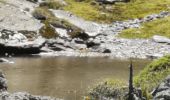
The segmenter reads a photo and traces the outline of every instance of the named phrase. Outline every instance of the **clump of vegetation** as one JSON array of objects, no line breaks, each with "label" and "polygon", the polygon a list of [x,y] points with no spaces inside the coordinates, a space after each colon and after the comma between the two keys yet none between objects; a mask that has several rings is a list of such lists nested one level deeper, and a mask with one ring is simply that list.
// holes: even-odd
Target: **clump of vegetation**
[{"label": "clump of vegetation", "polygon": [[100,22],[110,23],[114,21],[120,20],[124,20],[137,18],[141,18],[147,15],[155,13],[158,13],[164,10],[166,11],[169,10],[168,6],[170,6],[170,1],[168,0],[130,0],[132,1],[128,3],[122,2],[118,2],[112,5],[101,5],[97,3],[94,3],[94,0],[81,0],[81,2],[77,2],[77,0],[65,0],[68,4],[68,5],[64,7],[64,9],[73,13],[87,20],[95,21]]},{"label": "clump of vegetation", "polygon": [[48,0],[46,1],[41,3],[40,6],[41,7],[46,7],[50,9],[59,9],[65,6],[64,5],[63,3],[62,3],[58,0]]},{"label": "clump of vegetation", "polygon": [[58,37],[58,33],[56,32],[54,27],[50,25],[51,24],[47,21],[44,22],[45,26],[43,26],[40,30],[41,35],[44,37],[50,39],[48,38],[53,38]]},{"label": "clump of vegetation", "polygon": [[122,33],[118,36],[125,38],[150,38],[154,35],[158,35],[165,36],[170,38],[170,27],[169,29],[170,23],[170,17],[166,17],[168,18],[159,19],[151,22],[145,23],[140,27],[142,28],[133,28],[122,31]]},{"label": "clump of vegetation", "polygon": [[38,9],[37,7],[33,13],[33,16],[38,19],[42,21],[45,25],[46,26],[43,26],[40,30],[41,35],[46,38],[54,38],[59,36],[58,33],[56,33],[54,28],[56,27],[57,28],[62,28],[67,30],[68,31],[68,35],[72,38],[80,37],[81,38],[87,38],[87,36],[85,35],[83,30],[79,28],[65,20],[56,18],[54,14],[49,10],[45,7],[38,7]]},{"label": "clump of vegetation", "polygon": [[46,8],[44,7],[39,7],[37,8],[36,8],[32,15],[36,18],[40,20],[44,23],[44,26],[40,29],[40,33],[43,37],[48,38],[54,38],[58,36],[58,34],[55,30],[55,29],[49,22],[49,20],[54,20],[55,18],[54,14]]},{"label": "clump of vegetation", "polygon": [[165,79],[165,77],[167,77],[170,73],[170,55],[166,56],[157,60],[154,61],[150,64],[138,75],[134,78],[134,80],[135,86],[140,87],[142,88],[143,94],[144,96],[145,94],[145,97],[149,98],[147,99],[151,98],[150,94],[148,94],[152,91],[153,91],[154,88],[158,86],[159,83]]},{"label": "clump of vegetation", "polygon": [[116,98],[120,98],[118,99],[120,100],[124,99],[122,98],[125,97],[126,94],[124,94],[128,92],[128,88],[126,82],[119,80],[109,80],[111,79],[107,80],[99,84],[92,89],[91,90],[89,94],[90,94],[90,98],[99,99],[101,97],[114,98],[112,97]]}]

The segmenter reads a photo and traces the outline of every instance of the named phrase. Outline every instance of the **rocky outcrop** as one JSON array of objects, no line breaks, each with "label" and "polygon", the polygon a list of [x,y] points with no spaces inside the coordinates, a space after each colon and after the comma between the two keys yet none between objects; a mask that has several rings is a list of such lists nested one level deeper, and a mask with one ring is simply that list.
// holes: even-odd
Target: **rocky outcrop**
[{"label": "rocky outcrop", "polygon": [[170,75],[168,76],[167,76],[165,80],[152,92],[153,98],[153,100],[169,100],[170,98]]},{"label": "rocky outcrop", "polygon": [[36,54],[41,52],[41,50],[40,50],[43,45],[45,44],[46,40],[40,37],[32,41],[29,41],[27,37],[21,33],[16,32],[7,30],[2,30],[0,33],[1,33],[0,36],[1,34],[0,39],[1,37],[0,42],[0,52],[1,50],[0,54],[3,55],[8,54],[12,55],[19,54]]},{"label": "rocky outcrop", "polygon": [[42,25],[39,21],[34,18],[33,18],[31,14],[35,7],[38,6],[38,5],[31,3],[25,0],[5,0],[5,2],[3,3],[0,2],[0,7],[1,5],[0,12],[0,29],[7,29],[13,31],[18,31],[22,30],[33,31],[37,32],[42,26]]}]

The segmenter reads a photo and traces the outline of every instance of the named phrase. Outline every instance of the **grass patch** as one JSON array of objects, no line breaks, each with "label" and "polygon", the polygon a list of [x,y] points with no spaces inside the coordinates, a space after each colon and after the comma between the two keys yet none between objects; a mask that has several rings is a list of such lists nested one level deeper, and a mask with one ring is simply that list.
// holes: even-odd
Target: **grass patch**
[{"label": "grass patch", "polygon": [[160,19],[156,20],[151,22],[145,23],[140,27],[142,28],[136,29],[138,28],[133,28],[122,31],[122,33],[118,36],[125,38],[150,38],[154,35],[158,35],[165,36],[170,38],[170,27],[169,29],[170,23],[170,17],[166,17],[168,18]]},{"label": "grass patch", "polygon": [[124,20],[137,18],[141,18],[145,16],[153,13],[157,13],[163,10],[169,10],[168,7],[169,5],[170,7],[170,1],[168,0],[133,0],[129,3],[117,3],[113,5],[103,5],[95,4],[92,5],[93,0],[85,0],[81,2],[76,2],[76,0],[65,0],[68,4],[68,6],[65,6],[64,9],[73,13],[87,20],[95,21],[100,22],[110,23],[114,21],[120,20]]},{"label": "grass patch", "polygon": [[128,91],[127,85],[125,81],[119,80],[107,79],[109,80],[104,80],[106,81],[99,83],[101,84],[97,84],[94,88],[92,88],[89,93],[90,94],[90,98],[92,98],[92,100],[98,100],[101,96],[109,98],[110,96],[110,98],[113,97],[119,98],[119,100],[124,100],[123,97],[125,96],[125,92],[129,92]]},{"label": "grass patch", "polygon": [[167,56],[166,56],[155,61],[154,61],[150,64],[138,75],[137,75],[134,79],[135,86],[143,88],[142,89],[143,93],[147,99],[150,99],[151,97],[149,93],[161,83],[159,82],[162,82],[170,73],[170,55],[169,55]]},{"label": "grass patch", "polygon": [[59,9],[63,7],[65,5],[63,4],[58,0],[48,0],[46,1],[41,3],[40,6],[41,7],[46,7],[50,9]]}]

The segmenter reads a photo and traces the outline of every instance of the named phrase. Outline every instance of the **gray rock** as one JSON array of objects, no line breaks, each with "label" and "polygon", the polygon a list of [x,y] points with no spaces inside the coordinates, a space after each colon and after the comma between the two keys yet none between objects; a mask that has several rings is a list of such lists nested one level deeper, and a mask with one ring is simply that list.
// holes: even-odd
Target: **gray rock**
[{"label": "gray rock", "polygon": [[6,80],[4,75],[0,70],[0,92],[8,90],[7,89],[7,80]]},{"label": "gray rock", "polygon": [[153,98],[153,100],[170,100],[170,75],[168,76],[167,76],[165,80],[152,92]]},{"label": "gray rock", "polygon": [[95,0],[98,2],[105,4],[114,4],[116,2],[121,1],[119,0]]},{"label": "gray rock", "polygon": [[152,37],[153,41],[160,43],[166,43],[170,44],[170,39],[166,37],[157,35],[155,35]]}]

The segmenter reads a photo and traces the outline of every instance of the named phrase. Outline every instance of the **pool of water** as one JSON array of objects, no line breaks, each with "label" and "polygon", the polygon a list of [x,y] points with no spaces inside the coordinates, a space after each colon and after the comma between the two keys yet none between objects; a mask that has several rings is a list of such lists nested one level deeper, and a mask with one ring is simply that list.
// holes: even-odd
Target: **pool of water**
[{"label": "pool of water", "polygon": [[[26,91],[32,94],[37,95],[46,95],[55,97],[62,98],[65,100],[82,100],[82,96],[85,95],[88,90],[89,87],[105,79],[110,78],[115,79],[128,80],[128,74],[129,68],[128,70],[129,61],[127,60],[112,59],[104,58],[92,58],[60,57],[15,57],[9,59],[15,62],[14,64],[10,64],[4,63],[0,64],[0,69],[4,72],[6,77],[8,81],[8,88],[10,92],[15,92]],[[133,60],[134,70],[134,74],[136,74],[146,66],[150,61],[151,60]]]}]

